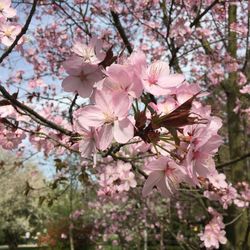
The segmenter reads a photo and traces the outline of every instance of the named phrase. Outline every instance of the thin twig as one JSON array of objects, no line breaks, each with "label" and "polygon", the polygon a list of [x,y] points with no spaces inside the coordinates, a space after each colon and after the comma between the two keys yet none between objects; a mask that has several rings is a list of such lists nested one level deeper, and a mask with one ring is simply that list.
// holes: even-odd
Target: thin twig
[{"label": "thin twig", "polygon": [[217,165],[217,168],[222,168],[226,166],[231,165],[237,162],[245,159],[246,158],[250,157],[250,152],[247,153],[241,156],[236,158],[224,163]]}]

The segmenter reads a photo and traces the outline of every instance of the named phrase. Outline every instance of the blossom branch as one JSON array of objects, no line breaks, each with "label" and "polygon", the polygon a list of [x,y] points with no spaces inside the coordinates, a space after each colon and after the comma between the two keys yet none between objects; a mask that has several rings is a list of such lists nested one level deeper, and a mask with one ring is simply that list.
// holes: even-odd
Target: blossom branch
[{"label": "blossom branch", "polygon": [[48,120],[40,115],[36,112],[34,110],[18,101],[14,96],[10,95],[6,89],[1,85],[0,86],[0,91],[5,98],[14,106],[12,107],[17,107],[29,114],[32,117],[34,117],[38,119],[42,124],[46,124],[47,126],[60,132],[66,135],[71,136],[73,135],[73,132],[66,129],[58,125],[53,122]]},{"label": "blossom branch", "polygon": [[4,52],[0,58],[0,64],[2,63],[5,58],[9,55],[18,43],[22,37],[27,31],[31,22],[33,16],[35,12],[38,0],[34,0],[33,4],[31,8],[30,13],[26,21],[26,22],[21,31],[16,37],[14,41],[8,49]]}]

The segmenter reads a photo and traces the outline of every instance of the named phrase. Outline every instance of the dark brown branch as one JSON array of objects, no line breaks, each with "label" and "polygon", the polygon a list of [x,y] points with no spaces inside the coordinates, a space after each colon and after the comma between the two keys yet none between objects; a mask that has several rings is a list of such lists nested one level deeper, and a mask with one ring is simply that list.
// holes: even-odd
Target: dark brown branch
[{"label": "dark brown branch", "polygon": [[21,31],[16,37],[16,38],[9,48],[6,50],[0,58],[0,64],[2,63],[5,58],[9,55],[18,43],[19,41],[22,37],[27,31],[30,24],[33,16],[35,12],[38,0],[34,0],[34,1],[31,8],[30,13],[26,21],[26,22]]},{"label": "dark brown branch", "polygon": [[247,153],[241,156],[236,158],[224,163],[217,165],[217,168],[222,168],[226,166],[231,165],[235,163],[245,159],[246,158],[250,157],[250,152]]},{"label": "dark brown branch", "polygon": [[75,96],[70,106],[69,111],[69,119],[71,124],[73,125],[73,110],[75,103],[76,105],[76,99],[77,101],[78,94],[75,94]]},{"label": "dark brown branch", "polygon": [[32,116],[36,118],[39,121],[47,126],[60,132],[66,135],[71,136],[73,135],[73,132],[70,131],[48,120],[43,117],[36,112],[34,110],[20,102],[14,97],[8,93],[8,92],[1,84],[0,87],[0,91],[5,99],[6,99],[15,107],[17,107],[24,111],[32,117]]},{"label": "dark brown branch", "polygon": [[111,11],[111,13],[113,20],[114,24],[120,35],[123,41],[126,48],[130,54],[131,54],[133,50],[131,45],[126,34],[122,25],[121,24],[118,14],[113,11]]},{"label": "dark brown branch", "polygon": [[210,4],[200,15],[198,15],[190,25],[190,28],[194,27],[192,26],[196,26],[198,25],[201,18],[209,12],[209,10],[211,10],[219,1],[220,0],[216,0]]}]

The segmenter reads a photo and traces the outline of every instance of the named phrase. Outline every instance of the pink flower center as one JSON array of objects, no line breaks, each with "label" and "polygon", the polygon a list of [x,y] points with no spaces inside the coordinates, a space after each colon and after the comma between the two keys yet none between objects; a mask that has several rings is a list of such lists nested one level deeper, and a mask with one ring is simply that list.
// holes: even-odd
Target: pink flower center
[{"label": "pink flower center", "polygon": [[165,169],[165,174],[166,176],[170,176],[174,174],[175,169],[170,167],[169,166],[168,164]]},{"label": "pink flower center", "polygon": [[152,76],[149,76],[148,81],[150,84],[151,85],[156,85],[158,80],[157,79],[154,75],[150,75]]}]

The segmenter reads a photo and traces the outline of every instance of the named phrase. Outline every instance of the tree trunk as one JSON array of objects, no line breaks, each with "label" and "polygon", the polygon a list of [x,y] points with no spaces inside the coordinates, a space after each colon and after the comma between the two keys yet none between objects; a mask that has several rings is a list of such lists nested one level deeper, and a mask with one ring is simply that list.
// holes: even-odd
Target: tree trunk
[{"label": "tree trunk", "polygon": [[18,248],[18,238],[16,234],[12,232],[8,231],[10,230],[6,230],[4,231],[7,242],[7,244],[10,250],[17,250]]},{"label": "tree trunk", "polygon": [[[242,131],[241,130],[241,120],[239,114],[233,111],[238,103],[236,103],[239,90],[237,79],[237,72],[230,72],[228,79],[224,82],[224,87],[227,99],[226,107],[227,111],[228,140],[229,146],[229,151],[230,159],[236,158],[243,154],[243,144],[244,140]],[[233,249],[242,249],[242,245],[244,240],[247,229],[247,215],[245,212],[237,221],[227,226],[227,236],[230,241],[232,245]],[[228,52],[233,58],[237,59],[237,37],[235,32],[230,29],[230,25],[237,22],[237,6],[230,3],[228,13]],[[243,180],[246,176],[244,172],[244,166],[243,161],[239,161],[231,166],[230,173],[229,171],[230,181],[234,184]],[[236,208],[232,206],[228,210],[228,215],[226,219],[226,223],[232,221],[236,218],[238,214]]]}]

